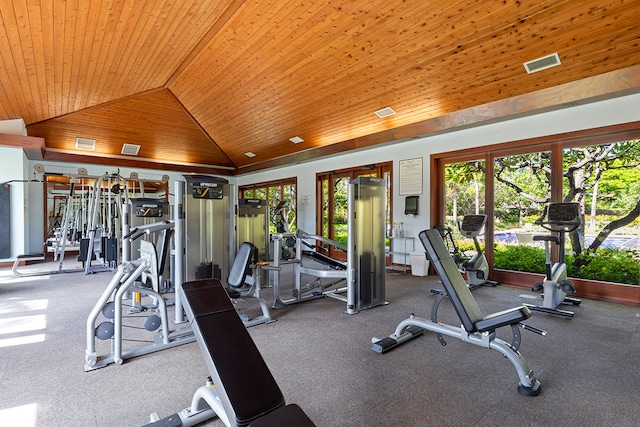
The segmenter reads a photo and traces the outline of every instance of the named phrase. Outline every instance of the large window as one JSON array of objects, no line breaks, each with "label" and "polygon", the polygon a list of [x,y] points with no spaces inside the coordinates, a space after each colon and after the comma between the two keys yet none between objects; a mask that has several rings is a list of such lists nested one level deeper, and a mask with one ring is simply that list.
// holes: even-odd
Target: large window
[{"label": "large window", "polygon": [[254,198],[268,201],[270,217],[270,234],[277,233],[276,224],[280,221],[284,221],[289,231],[295,232],[297,225],[297,181],[295,177],[281,180],[255,184],[239,187],[239,198]]},{"label": "large window", "polygon": [[437,172],[432,217],[432,224],[445,224],[453,228],[466,213],[486,213],[489,217],[488,231],[485,236],[486,254],[492,267],[491,275],[500,281],[529,287],[532,276],[523,276],[514,272],[540,274],[544,272],[544,248],[532,239],[534,234],[549,233],[535,223],[549,202],[574,202],[579,204],[583,220],[581,226],[567,237],[566,258],[570,277],[578,281],[578,290],[582,295],[624,300],[638,293],[622,291],[613,284],[638,286],[640,279],[640,140],[640,124],[631,125],[619,126],[588,133],[582,132],[557,138],[549,137],[432,156],[432,166]]},{"label": "large window", "polygon": [[[333,171],[317,174],[317,193],[318,197],[317,228],[316,233],[344,245],[347,245],[347,191],[350,180],[363,176],[368,176],[384,178],[386,182],[387,194],[387,209],[386,214],[388,230],[390,226],[391,199],[391,176],[392,162],[386,162],[381,164],[370,165],[337,171]],[[328,255],[334,258],[341,259],[346,258],[346,254],[333,247],[327,247]]]}]

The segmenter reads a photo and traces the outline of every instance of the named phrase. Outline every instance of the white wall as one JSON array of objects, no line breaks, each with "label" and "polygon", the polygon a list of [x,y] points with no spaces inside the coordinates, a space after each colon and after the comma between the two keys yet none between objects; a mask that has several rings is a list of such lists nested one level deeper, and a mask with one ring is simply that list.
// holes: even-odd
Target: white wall
[{"label": "white wall", "polygon": [[26,125],[23,119],[14,119],[10,120],[0,120],[0,133],[5,134],[10,134],[14,135],[27,136]]}]

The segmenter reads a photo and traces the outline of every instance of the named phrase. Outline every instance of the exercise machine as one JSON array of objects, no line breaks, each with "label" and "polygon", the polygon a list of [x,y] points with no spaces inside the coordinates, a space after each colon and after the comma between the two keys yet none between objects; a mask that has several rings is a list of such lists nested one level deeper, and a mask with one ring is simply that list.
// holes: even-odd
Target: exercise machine
[{"label": "exercise machine", "polygon": [[[158,248],[168,248],[170,240],[174,233],[174,227],[164,227],[157,229],[155,223],[169,221],[169,202],[163,199],[149,198],[129,198],[129,204],[124,204],[122,208],[122,227],[123,237],[120,244],[122,252],[121,256],[123,261],[130,261],[132,257],[137,258],[140,252],[140,240],[155,242]],[[170,259],[170,250],[159,250],[158,269],[158,286],[157,292],[164,293],[173,293],[171,276]],[[143,310],[140,304],[140,297],[139,293],[132,293],[132,306],[128,311],[133,312],[139,312]],[[172,301],[167,301],[168,305],[172,305]]]},{"label": "exercise machine", "polygon": [[258,261],[268,261],[270,257],[269,252],[269,209],[266,200],[254,198],[243,198],[238,200],[237,206],[236,225],[236,240],[238,249],[243,242],[250,242],[255,246],[258,256]]},{"label": "exercise machine", "polygon": [[[43,245],[46,251],[18,255],[12,267],[13,274],[19,277],[24,277],[76,272],[84,271],[79,269],[62,269],[66,251],[71,249],[77,250],[76,244],[80,238],[84,228],[84,224],[82,212],[85,204],[84,190],[85,180],[89,180],[86,169],[80,167],[77,174],[67,174],[69,181],[69,191],[64,198],[65,202],[58,207],[58,212],[53,212],[47,238]],[[19,271],[19,264],[31,261],[41,261],[46,259],[46,252],[53,253],[53,260],[58,262],[57,270],[28,272]],[[35,165],[36,172],[44,174],[44,167],[40,165]],[[81,190],[79,195],[76,191],[77,184]]]},{"label": "exercise machine", "polygon": [[222,279],[228,277],[233,255],[234,218],[233,207],[234,191],[226,179],[210,175],[195,174],[193,175],[184,175],[182,180],[176,180],[174,194],[175,198],[174,219],[176,223],[175,234],[175,261],[174,286],[176,290],[175,299],[175,324],[187,322],[181,305],[179,289],[183,282],[211,278]]},{"label": "exercise machine", "polygon": [[[122,364],[125,360],[195,341],[190,328],[178,328],[171,331],[167,308],[167,304],[160,291],[160,281],[159,260],[163,259],[170,246],[166,240],[158,250],[152,241],[140,240],[140,256],[137,260],[125,261],[118,266],[116,272],[92,309],[86,321],[86,342],[84,371],[88,371],[104,367],[112,363]],[[132,231],[131,239],[139,238],[144,234],[156,233],[164,229],[171,229],[174,225],[172,220],[139,227]],[[132,294],[139,294],[137,314],[126,313],[124,308],[131,305],[128,301]],[[110,352],[103,355],[97,355],[97,340],[110,341]],[[137,334],[127,337],[123,334],[125,329],[137,330]],[[142,330],[154,333],[151,339],[144,338]],[[152,301],[147,305],[140,301],[144,297],[149,297]],[[134,344],[125,349],[127,342]],[[100,318],[105,319],[98,324]]]},{"label": "exercise machine", "polygon": [[275,224],[277,233],[290,233],[290,228],[288,222],[288,212],[287,210],[290,203],[286,200],[281,200],[277,205],[272,214],[271,221]]},{"label": "exercise machine", "polygon": [[[159,257],[154,243],[142,240],[140,244],[140,258],[119,264],[116,272],[96,303],[87,319],[86,330],[85,371],[101,368],[111,363],[121,364],[127,359],[162,350],[193,341],[193,336],[187,328],[177,329],[171,332],[166,302],[158,290],[159,286],[158,261]],[[153,309],[140,310],[140,315],[130,316],[123,309],[129,305],[128,300],[131,293],[152,298]],[[143,340],[140,335],[130,338],[124,337],[124,328],[143,329],[154,333],[152,339]],[[110,352],[104,355],[97,355],[96,339],[110,342]],[[124,344],[129,341],[135,343],[131,348],[124,348]],[[137,321],[144,322],[142,326],[132,324]],[[101,316],[106,319],[98,324],[98,320]],[[169,227],[173,224],[163,224],[158,226]]]},{"label": "exercise machine", "polygon": [[[188,325],[171,329],[167,307],[171,304],[163,298],[160,264],[169,248],[168,240],[162,237],[162,231],[173,229],[173,221],[164,222],[145,225],[132,229],[128,238],[135,241],[144,235],[158,235],[158,252],[153,242],[146,240],[139,240],[140,258],[122,263],[111,281],[95,305],[87,320],[86,329],[85,371],[101,368],[112,363],[122,364],[125,360],[195,341],[192,330]],[[260,297],[260,285],[259,276],[255,273],[259,268],[254,262],[256,249],[250,242],[244,242],[239,249],[229,273],[227,291],[233,300],[257,301],[263,313],[253,318],[241,313],[237,313],[246,327],[274,321],[271,317],[266,301]],[[110,353],[103,355],[97,355],[97,340],[111,340]],[[131,328],[139,332],[131,336],[124,336],[124,330]],[[142,330],[154,333],[152,339],[145,339]],[[128,312],[123,309],[127,306],[131,307]],[[142,298],[150,298],[147,304]],[[131,294],[132,303],[127,302]],[[125,348],[127,342],[134,343]],[[98,323],[100,317],[105,319]]]},{"label": "exercise machine", "polygon": [[488,280],[489,267],[478,237],[484,235],[486,227],[487,216],[483,214],[469,214],[464,216],[459,227],[460,233],[465,237],[473,240],[476,251],[474,255],[461,265],[466,273],[467,283],[471,291],[483,285],[496,287],[497,282]]},{"label": "exercise machine", "polygon": [[[299,229],[294,233],[278,233],[271,236],[273,243],[274,253],[285,253],[289,247],[295,247],[295,253],[289,256],[274,258],[271,268],[274,273],[273,281],[274,297],[273,308],[283,308],[289,305],[307,301],[327,296],[347,302],[344,295],[347,291],[347,263],[335,260],[312,250],[302,250],[306,246],[312,249],[315,245],[304,240],[319,242],[336,247],[346,252],[348,248],[330,239],[308,233]],[[294,281],[291,297],[284,297],[280,287],[281,270],[286,266],[292,266]],[[306,264],[305,258],[316,262]],[[312,279],[307,283],[305,279]]]},{"label": "exercise machine", "polygon": [[[432,307],[431,319],[420,318],[411,314],[409,318],[400,322],[392,336],[382,339],[372,338],[372,350],[381,354],[422,335],[425,330],[434,332],[442,345],[447,345],[442,335],[454,337],[471,344],[498,351],[510,361],[516,370],[519,378],[518,390],[522,395],[533,396],[540,394],[541,385],[519,351],[521,341],[520,328],[543,335],[547,333],[521,322],[531,317],[531,312],[525,305],[484,316],[481,312],[472,294],[459,271],[438,230],[430,229],[419,232],[419,237],[434,268],[444,287],[444,291],[438,295]],[[463,326],[457,326],[441,323],[437,315],[438,306],[446,298],[450,300]],[[496,337],[496,330],[505,326],[511,327],[512,333],[511,344]]]},{"label": "exercise machine", "polygon": [[[581,224],[579,205],[575,203],[568,203],[560,202],[547,205],[541,217],[535,223],[550,231],[559,235],[533,235],[533,242],[544,242],[545,248],[545,280],[534,283],[531,291],[536,292],[542,292],[542,305],[526,304],[531,310],[573,318],[574,312],[557,308],[561,304],[568,304],[579,305],[582,300],[566,296],[567,294],[576,292],[572,282],[567,279],[567,267],[565,263],[565,250],[566,234],[575,231]],[[558,261],[552,265],[551,259],[552,243],[558,247]]]},{"label": "exercise machine", "polygon": [[[122,235],[121,224],[116,220],[122,217],[121,206],[128,203],[128,194],[126,179],[117,172],[110,174],[105,174],[96,179],[87,204],[87,224],[86,237],[80,240],[80,249],[78,260],[83,263],[85,274],[94,273],[98,271],[113,271],[121,260],[117,236]],[[92,264],[93,259],[99,262],[97,267]]]},{"label": "exercise machine", "polygon": [[[329,297],[346,303],[346,314],[355,314],[362,310],[386,304],[385,259],[385,224],[386,184],[384,179],[372,177],[359,177],[350,182],[348,188],[348,234],[346,246],[325,237],[311,234],[298,229],[295,233],[279,233],[272,235],[274,246],[274,254],[282,253],[282,244],[295,239],[296,257],[283,261],[275,255],[272,267],[274,272],[273,283],[275,298],[273,308],[281,308],[288,305],[324,297]],[[303,246],[313,247],[318,241],[345,251],[347,255],[346,264],[318,254],[314,254],[315,260],[321,262],[322,266],[303,264]],[[283,266],[293,264],[295,285],[290,298],[282,297],[280,287],[280,275]],[[309,277],[313,279],[310,284],[302,284],[303,277]],[[325,278],[330,282],[322,283]],[[335,287],[343,283],[344,287]]]},{"label": "exercise machine", "polygon": [[[445,244],[459,268],[461,273],[465,273],[467,284],[472,291],[481,286],[490,286],[495,287],[498,283],[488,279],[489,266],[479,241],[479,237],[485,234],[487,218],[485,214],[469,214],[464,216],[458,228],[462,236],[473,240],[476,251],[471,257],[466,256],[460,251],[450,228],[443,226],[439,226],[433,227],[440,232]],[[435,289],[431,292],[437,293],[441,290]]]},{"label": "exercise machine", "polygon": [[299,406],[294,404],[285,404],[284,396],[251,337],[238,317],[232,304],[221,282],[215,278],[183,283],[179,290],[181,299],[197,341],[204,358],[210,374],[205,384],[196,391],[188,408],[161,419],[155,414],[151,414],[151,426],[193,426],[216,416],[228,427],[242,426],[266,427],[283,426],[313,427],[313,423]]},{"label": "exercise machine", "polygon": [[228,287],[227,292],[234,302],[240,300],[257,301],[261,309],[262,314],[251,319],[247,314],[239,313],[239,315],[246,327],[254,326],[259,324],[268,323],[275,321],[271,316],[266,301],[260,296],[261,288],[261,275],[262,268],[268,268],[267,263],[258,261],[258,249],[250,242],[244,242],[240,244],[237,252],[227,280]]}]

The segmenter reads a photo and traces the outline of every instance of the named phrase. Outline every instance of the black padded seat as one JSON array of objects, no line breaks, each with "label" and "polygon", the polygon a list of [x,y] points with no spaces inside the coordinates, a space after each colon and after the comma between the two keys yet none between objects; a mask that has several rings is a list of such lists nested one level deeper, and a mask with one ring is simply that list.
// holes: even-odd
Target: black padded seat
[{"label": "black padded seat", "polygon": [[521,306],[484,316],[482,314],[466,283],[462,277],[438,230],[430,229],[419,232],[419,237],[435,270],[440,278],[456,312],[462,322],[464,328],[468,333],[491,331],[503,326],[513,325],[527,319],[531,316],[531,311],[525,306]]},{"label": "black padded seat", "polygon": [[477,332],[491,331],[500,327],[519,323],[531,317],[531,312],[529,308],[525,306],[521,306],[491,314],[486,316],[475,324]]},{"label": "black padded seat", "polygon": [[255,255],[256,248],[251,242],[244,242],[240,245],[232,266],[230,270],[227,282],[229,286],[227,289],[230,297],[235,299],[241,297],[241,293],[238,289],[243,287],[249,274],[251,267],[251,262]]},{"label": "black padded seat", "polygon": [[25,261],[36,260],[44,260],[45,258],[45,254],[43,253],[31,253],[27,254],[17,255],[17,259]]},{"label": "black padded seat", "polygon": [[532,238],[533,241],[540,241],[551,242],[559,245],[560,244],[559,239],[557,236],[549,235],[534,235]]}]

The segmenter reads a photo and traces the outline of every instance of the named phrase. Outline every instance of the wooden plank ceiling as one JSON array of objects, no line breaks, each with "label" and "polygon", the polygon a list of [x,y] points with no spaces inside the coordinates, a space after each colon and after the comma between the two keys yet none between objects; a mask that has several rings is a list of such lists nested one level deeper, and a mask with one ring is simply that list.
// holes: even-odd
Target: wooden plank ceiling
[{"label": "wooden plank ceiling", "polygon": [[[386,142],[546,108],[555,108],[640,90],[640,2],[632,0],[452,0],[447,2],[432,0],[271,1],[214,0],[206,1],[176,0],[14,0],[0,5],[0,120],[23,118],[30,136],[44,137],[45,159],[181,170],[243,173]],[[527,75],[523,62],[558,52],[562,65]],[[94,152],[76,149],[76,137],[96,139]],[[141,145],[138,156],[120,154],[124,143]],[[388,106],[397,113],[381,120],[373,112]],[[296,135],[305,140],[297,145],[288,140]]]}]

